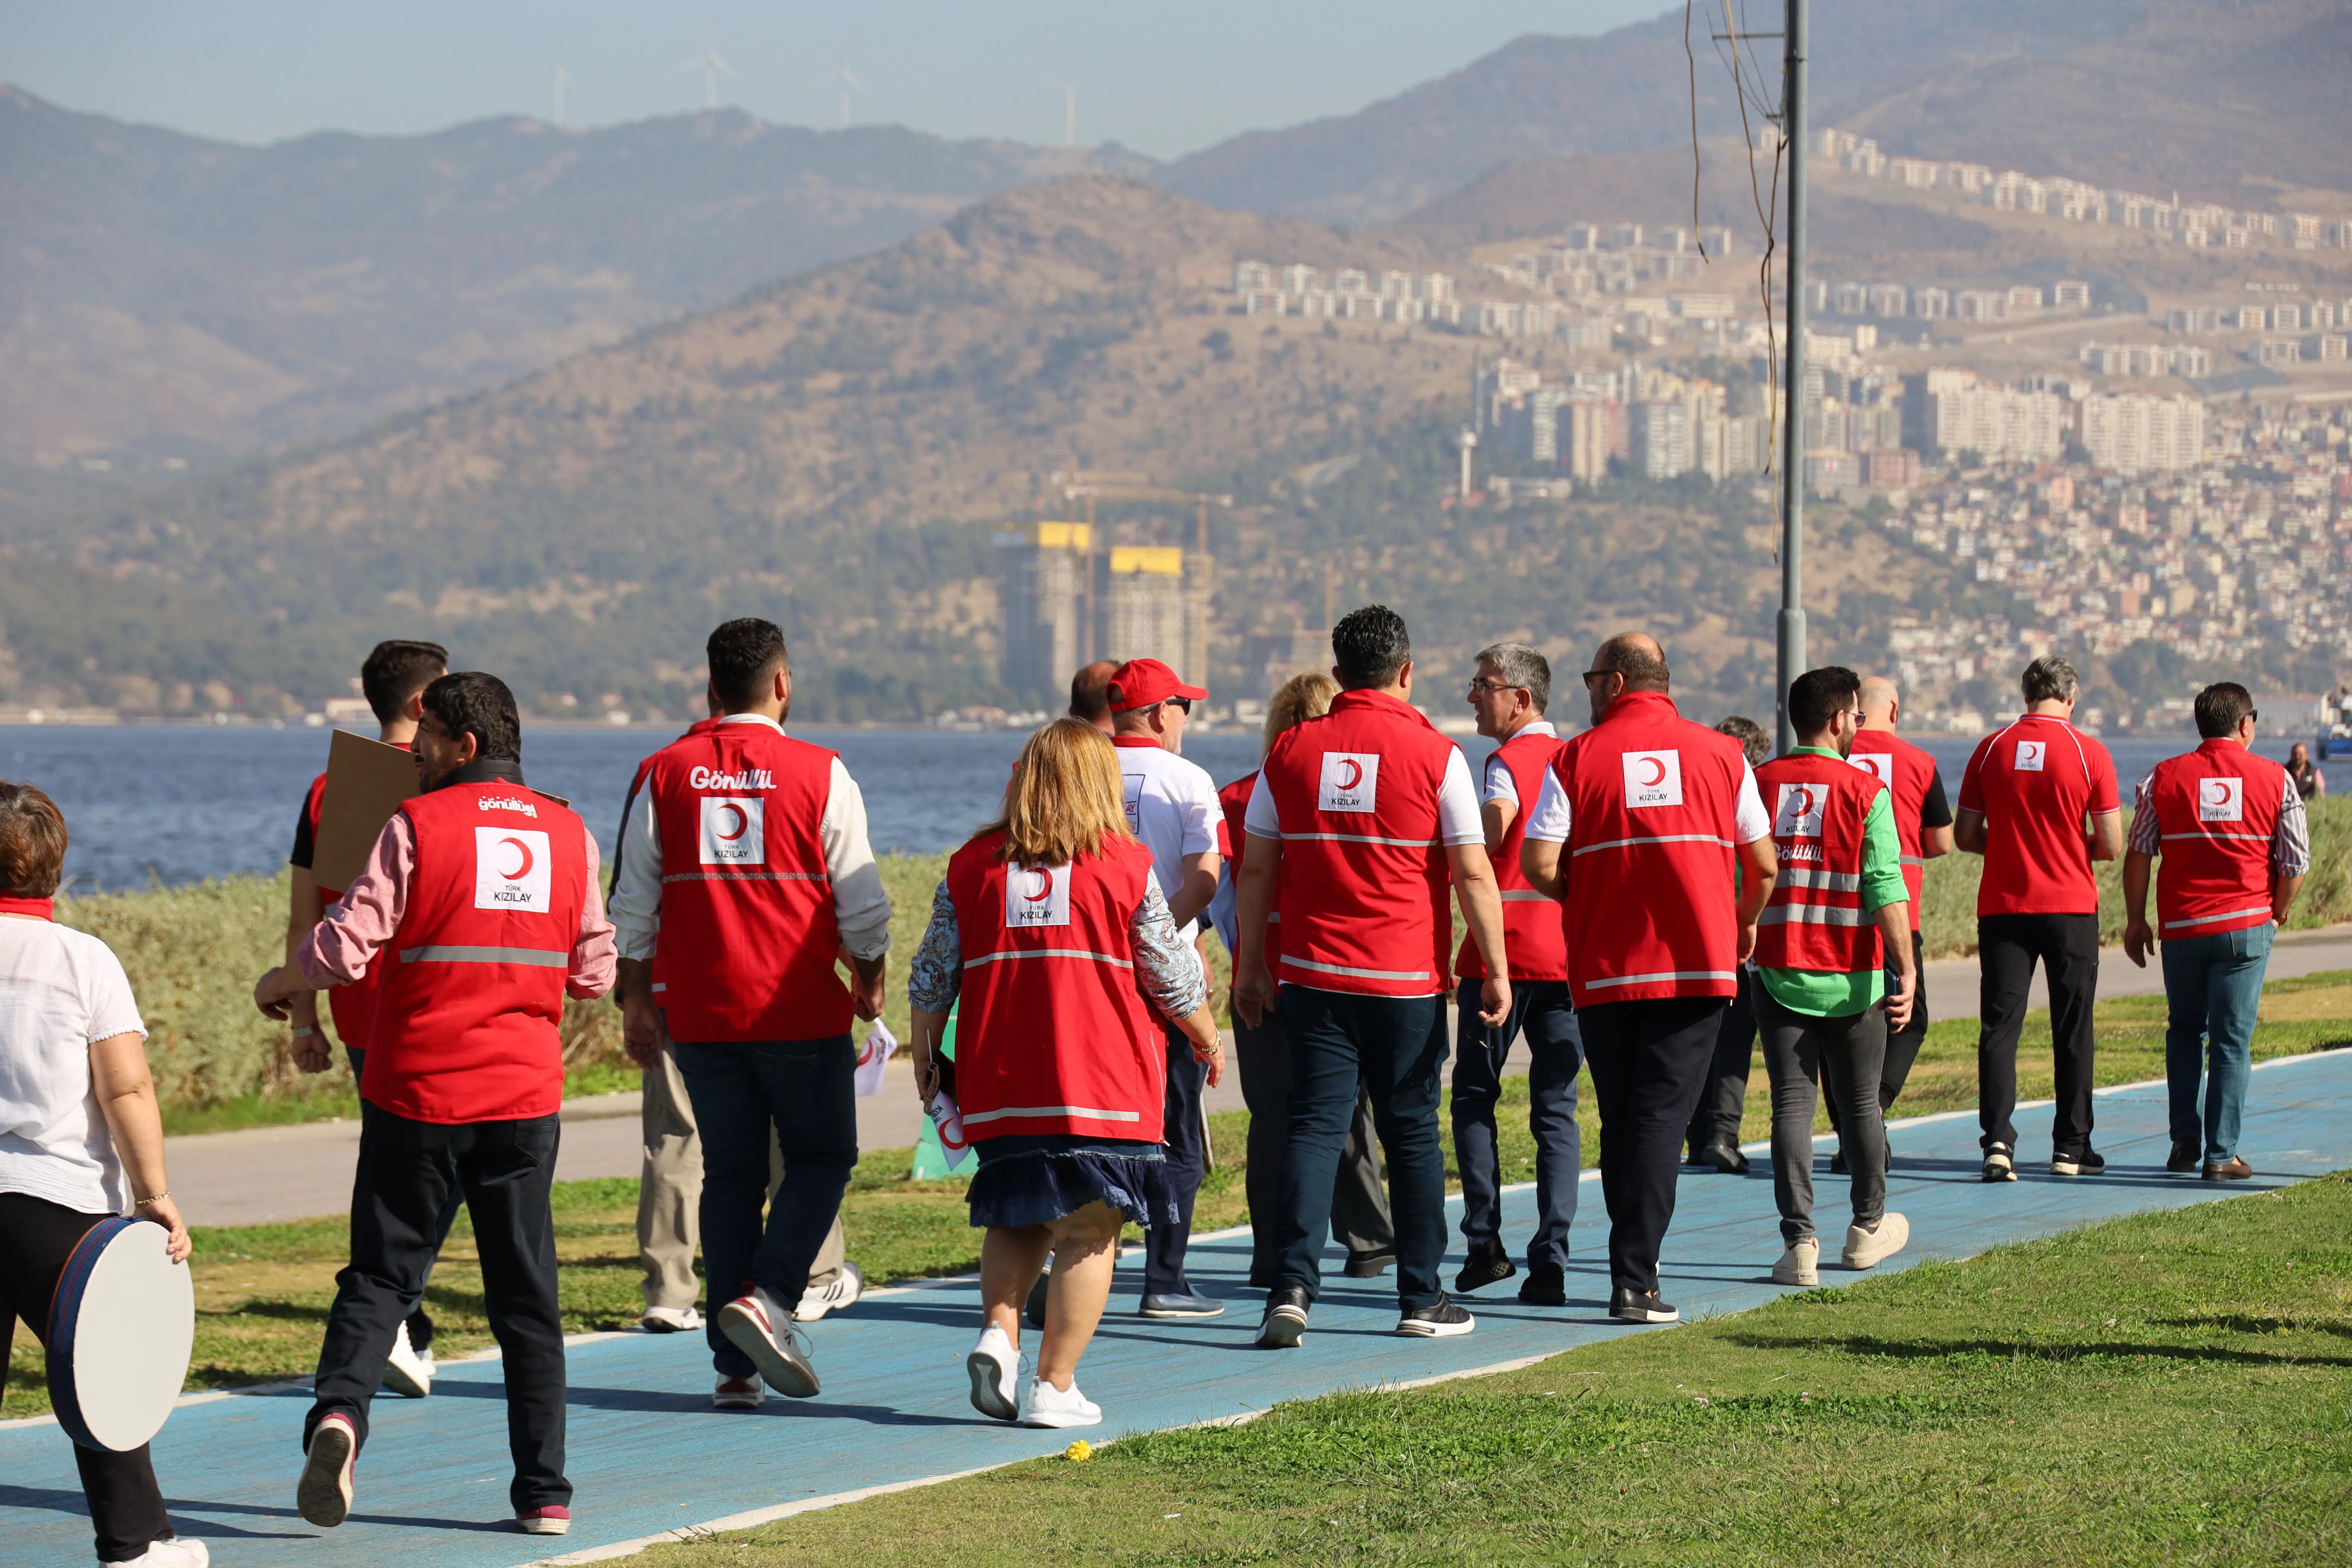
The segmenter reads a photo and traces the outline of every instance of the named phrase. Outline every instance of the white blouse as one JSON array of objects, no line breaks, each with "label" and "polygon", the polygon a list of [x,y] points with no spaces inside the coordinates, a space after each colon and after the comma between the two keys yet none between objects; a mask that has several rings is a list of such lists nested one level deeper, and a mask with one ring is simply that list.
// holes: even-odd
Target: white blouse
[{"label": "white blouse", "polygon": [[123,1033],[147,1034],[125,973],[110,949],[97,937],[45,921],[0,916],[0,1192],[26,1194],[84,1214],[123,1213],[129,1205],[124,1176],[91,1081],[90,1044]]}]

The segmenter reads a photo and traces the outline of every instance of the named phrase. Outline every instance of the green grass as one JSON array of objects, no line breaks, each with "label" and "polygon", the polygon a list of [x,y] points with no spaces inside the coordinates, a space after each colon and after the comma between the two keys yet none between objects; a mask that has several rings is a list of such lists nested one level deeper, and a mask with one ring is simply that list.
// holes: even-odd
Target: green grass
[{"label": "green grass", "polygon": [[1278,1405],[1254,1424],[1124,1436],[1081,1465],[1058,1457],[648,1552],[646,1568],[715,1568],[844,1560],[868,1568],[1102,1563],[1138,1568],[1245,1564],[1764,1564],[2336,1565],[2352,1559],[2352,1184],[2338,1176],[2283,1191],[2113,1221],[1956,1262],[1788,1297],[1748,1313],[1575,1350],[1519,1372],[1407,1392],[1365,1390]]}]

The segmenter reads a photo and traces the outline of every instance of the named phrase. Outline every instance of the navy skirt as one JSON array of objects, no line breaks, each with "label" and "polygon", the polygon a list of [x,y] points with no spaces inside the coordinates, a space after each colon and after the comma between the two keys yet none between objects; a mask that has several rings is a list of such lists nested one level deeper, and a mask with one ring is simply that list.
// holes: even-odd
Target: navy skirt
[{"label": "navy skirt", "polygon": [[1004,1135],[974,1142],[979,1167],[967,1190],[971,1226],[1026,1227],[1047,1224],[1098,1201],[1144,1227],[1181,1223],[1181,1202],[1160,1143],[1060,1134]]}]

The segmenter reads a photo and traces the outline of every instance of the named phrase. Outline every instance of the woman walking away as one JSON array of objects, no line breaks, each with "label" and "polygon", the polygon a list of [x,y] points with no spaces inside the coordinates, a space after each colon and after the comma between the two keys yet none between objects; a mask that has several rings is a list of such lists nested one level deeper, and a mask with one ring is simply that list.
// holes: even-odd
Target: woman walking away
[{"label": "woman walking away", "polygon": [[[1223,1076],[1222,1048],[1197,953],[1173,924],[1148,850],[1128,832],[1116,751],[1097,729],[1066,718],[1030,738],[1007,789],[1004,814],[951,858],[908,983],[918,1092],[927,1106],[942,1087],[955,1100],[981,1164],[968,1191],[971,1225],[986,1227],[981,1271],[985,1326],[967,1362],[972,1405],[985,1415],[1042,1428],[1097,1426],[1102,1412],[1078,1390],[1074,1371],[1106,1308],[1122,1225],[1173,1224],[1180,1205],[1162,1151],[1165,1048],[1153,1009],[1178,1025],[1215,1085]],[[1034,1381],[1016,1389],[1022,1305],[1050,1249],[1055,1258]],[[948,1012],[960,1000],[957,1058],[950,1065],[937,1054]]]},{"label": "woman walking away", "polygon": [[[67,827],[55,804],[37,787],[0,782],[0,1351],[20,1316],[46,1344],[49,1309],[66,1263],[79,1242],[95,1225],[126,1212],[166,1226],[168,1257],[184,1265],[192,1250],[188,1232],[167,1191],[159,1108],[143,1051],[145,1029],[121,964],[100,939],[53,923],[51,910],[68,843]],[[205,1568],[209,1555],[203,1542],[175,1536],[145,1445],[124,1453],[75,1446],[100,1564],[140,1564],[146,1568]]]}]

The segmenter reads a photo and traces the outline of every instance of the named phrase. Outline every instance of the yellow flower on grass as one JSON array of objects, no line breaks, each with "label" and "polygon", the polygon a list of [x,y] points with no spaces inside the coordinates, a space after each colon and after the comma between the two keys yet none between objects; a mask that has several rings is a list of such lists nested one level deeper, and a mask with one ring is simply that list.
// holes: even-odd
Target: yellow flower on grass
[{"label": "yellow flower on grass", "polygon": [[1073,1462],[1085,1462],[1092,1457],[1093,1450],[1089,1443],[1082,1439],[1074,1442],[1065,1450],[1066,1457]]}]

